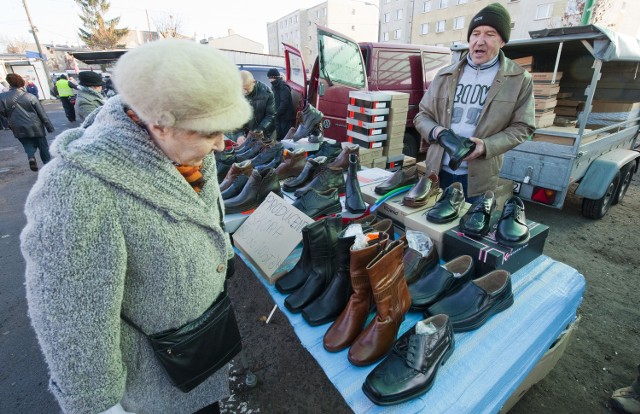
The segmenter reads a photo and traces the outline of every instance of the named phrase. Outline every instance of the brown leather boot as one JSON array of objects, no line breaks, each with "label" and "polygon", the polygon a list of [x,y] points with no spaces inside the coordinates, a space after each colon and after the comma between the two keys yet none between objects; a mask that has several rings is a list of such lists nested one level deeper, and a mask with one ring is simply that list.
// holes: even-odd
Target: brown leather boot
[{"label": "brown leather boot", "polygon": [[350,275],[353,292],[346,306],[340,315],[325,334],[323,341],[325,349],[330,352],[338,352],[350,346],[361,332],[373,305],[372,290],[366,270],[366,266],[380,251],[388,236],[384,233],[380,233],[379,238],[371,242],[369,247],[357,250],[350,249]]},{"label": "brown leather boot", "polygon": [[284,161],[276,168],[276,172],[280,181],[281,180],[291,177],[297,177],[301,173],[305,166],[307,160],[306,155],[306,151],[303,149],[298,149],[294,151],[286,151],[284,155]]},{"label": "brown leather boot", "polygon": [[237,178],[239,175],[243,175],[250,176],[253,170],[253,165],[250,159],[239,163],[234,163],[229,170],[224,179],[220,184],[220,190],[221,192],[229,188]]},{"label": "brown leather boot", "polygon": [[339,167],[346,171],[349,167],[349,160],[351,154],[358,154],[357,165],[357,170],[360,170],[359,151],[360,146],[356,144],[344,144],[342,150],[338,156],[327,166],[332,167]]},{"label": "brown leather boot", "polygon": [[404,251],[404,242],[398,241],[387,242],[385,248],[366,267],[372,289],[377,310],[377,314],[365,329],[356,339],[349,350],[348,359],[354,366],[367,366],[381,359],[391,350],[396,339],[399,328],[410,307],[411,299],[404,275],[403,257]]}]

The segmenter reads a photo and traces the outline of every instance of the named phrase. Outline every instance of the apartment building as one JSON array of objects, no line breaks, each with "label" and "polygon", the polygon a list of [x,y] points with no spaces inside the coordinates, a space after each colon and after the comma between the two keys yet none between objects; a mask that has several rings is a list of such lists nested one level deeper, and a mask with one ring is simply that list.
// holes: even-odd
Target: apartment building
[{"label": "apartment building", "polygon": [[290,44],[300,50],[307,66],[311,65],[317,56],[317,25],[324,26],[341,33],[357,41],[377,41],[378,27],[379,7],[377,3],[349,0],[345,1],[335,0],[329,0],[307,9],[300,9],[292,12],[273,22],[267,23],[268,41],[269,54],[276,55],[284,55],[284,50],[282,43]]},{"label": "apartment building", "polygon": [[414,12],[414,6],[419,0],[380,0],[380,41],[394,43],[410,43],[412,27],[412,20]]}]

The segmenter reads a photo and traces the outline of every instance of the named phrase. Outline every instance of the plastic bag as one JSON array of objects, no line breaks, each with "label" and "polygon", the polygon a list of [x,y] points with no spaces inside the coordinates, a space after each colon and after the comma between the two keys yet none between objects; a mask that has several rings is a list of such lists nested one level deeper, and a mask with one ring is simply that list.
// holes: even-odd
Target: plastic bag
[{"label": "plastic bag", "polygon": [[423,257],[426,257],[433,247],[433,243],[429,236],[421,232],[412,230],[407,230],[405,234],[409,248],[417,251],[421,253]]}]

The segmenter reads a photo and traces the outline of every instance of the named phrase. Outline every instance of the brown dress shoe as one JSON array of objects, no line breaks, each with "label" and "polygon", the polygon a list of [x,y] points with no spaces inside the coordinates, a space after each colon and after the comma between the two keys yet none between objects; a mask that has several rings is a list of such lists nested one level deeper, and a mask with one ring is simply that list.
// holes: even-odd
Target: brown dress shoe
[{"label": "brown dress shoe", "polygon": [[426,205],[428,202],[429,198],[438,193],[439,187],[439,177],[433,170],[429,176],[422,176],[417,183],[403,198],[403,204],[409,207],[420,207]]},{"label": "brown dress shoe", "polygon": [[243,175],[250,176],[253,170],[253,165],[250,159],[239,163],[234,163],[229,170],[226,175],[224,179],[220,184],[220,190],[221,192],[229,188],[237,178],[239,175]]},{"label": "brown dress shoe", "polygon": [[351,154],[358,154],[357,165],[357,169],[360,170],[360,163],[359,158],[360,146],[356,144],[344,144],[342,150],[338,156],[327,166],[332,167],[339,167],[346,171],[349,167],[349,160]]},{"label": "brown dress shoe", "polygon": [[404,275],[403,257],[404,249],[404,242],[398,239],[397,241],[387,242],[385,248],[366,267],[377,310],[377,314],[365,329],[356,339],[349,350],[348,359],[354,366],[366,366],[376,362],[388,354],[395,341],[401,324],[410,307],[411,299]]},{"label": "brown dress shoe", "polygon": [[280,181],[281,180],[291,177],[297,177],[301,173],[305,166],[306,162],[306,153],[304,149],[298,149],[294,151],[285,151],[284,157],[284,161],[276,168],[276,173]]},{"label": "brown dress shoe", "polygon": [[405,170],[398,170],[388,179],[374,188],[375,193],[381,195],[385,195],[391,191],[407,185],[412,185],[417,183],[418,179],[418,172],[416,166],[413,166]]}]

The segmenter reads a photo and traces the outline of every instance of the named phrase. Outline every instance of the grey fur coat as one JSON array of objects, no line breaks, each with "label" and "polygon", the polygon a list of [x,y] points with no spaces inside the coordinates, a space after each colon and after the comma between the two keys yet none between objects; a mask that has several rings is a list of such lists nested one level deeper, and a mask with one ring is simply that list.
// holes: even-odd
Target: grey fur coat
[{"label": "grey fur coat", "polygon": [[120,97],[114,97],[105,103],[89,127],[69,130],[57,137],[52,146],[56,157],[42,169],[26,203],[27,224],[21,235],[21,248],[26,261],[26,288],[30,317],[50,371],[50,389],[66,413],[98,413],[120,402],[126,410],[138,413],[191,413],[228,395],[227,366],[189,393],[183,393],[171,385],[164,371],[157,363],[147,339],[121,320],[121,311],[149,334],[180,326],[202,314],[223,290],[227,261],[234,255],[228,236],[221,227],[221,200],[213,156],[207,156],[201,170],[207,182],[199,194],[194,191],[169,160],[153,143],[146,132],[127,117]]}]

